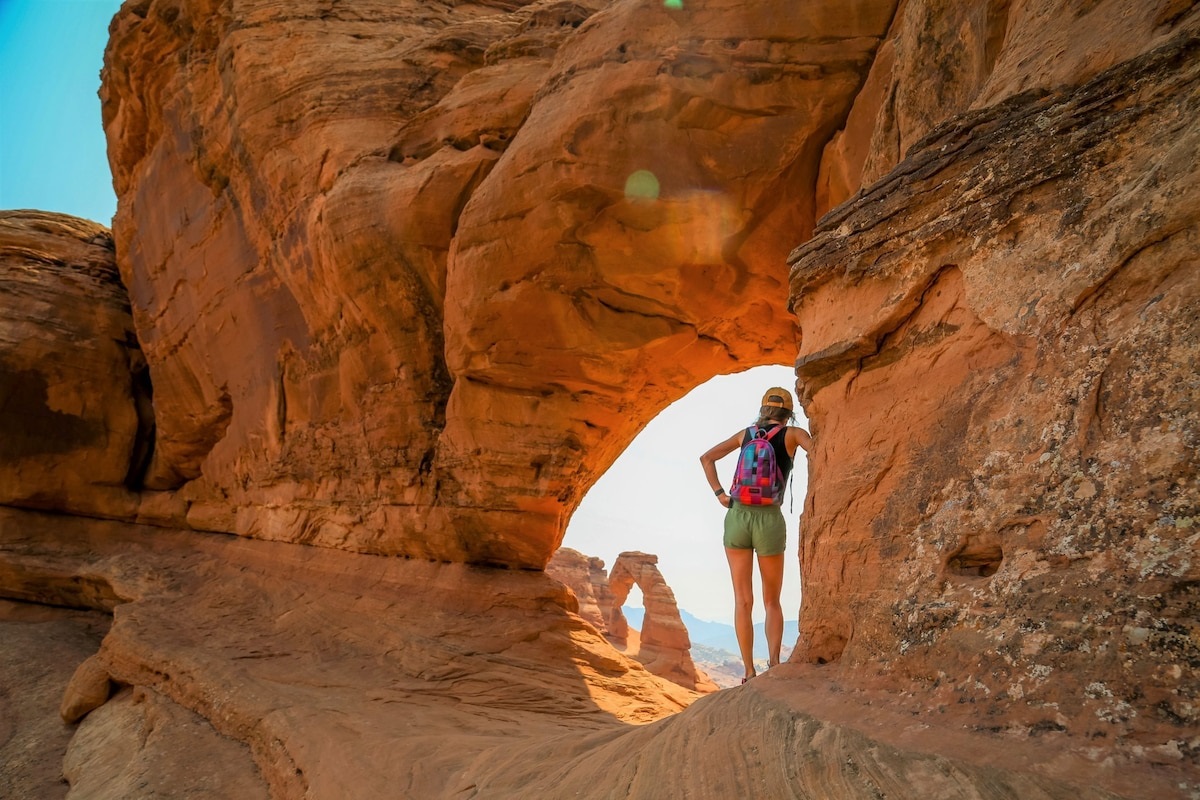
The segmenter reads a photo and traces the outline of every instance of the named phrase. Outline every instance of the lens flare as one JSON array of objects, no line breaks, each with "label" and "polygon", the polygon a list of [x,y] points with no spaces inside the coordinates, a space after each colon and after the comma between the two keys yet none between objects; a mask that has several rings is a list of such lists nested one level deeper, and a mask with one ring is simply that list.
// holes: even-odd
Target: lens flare
[{"label": "lens flare", "polygon": [[660,192],[660,185],[656,176],[648,170],[638,170],[631,174],[627,179],[624,190],[627,199],[657,199]]}]

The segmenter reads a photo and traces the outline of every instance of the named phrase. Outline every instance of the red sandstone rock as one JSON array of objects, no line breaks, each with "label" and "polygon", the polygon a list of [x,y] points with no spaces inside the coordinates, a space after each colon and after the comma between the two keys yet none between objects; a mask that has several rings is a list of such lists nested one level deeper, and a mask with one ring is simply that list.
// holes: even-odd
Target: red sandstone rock
[{"label": "red sandstone rock", "polygon": [[[275,797],[390,796],[399,786],[412,797],[451,797],[468,786],[463,770],[519,743],[562,741],[568,752],[596,735],[609,736],[680,710],[697,695],[655,676],[617,652],[571,609],[573,598],[562,585],[538,571],[496,569],[376,556],[0,508],[0,588],[41,583],[43,602],[79,602],[61,574],[108,583],[109,595],[123,598],[97,660],[114,682],[169,699],[167,707],[96,709],[81,724],[82,743],[68,770],[74,785],[125,785],[139,778],[163,747],[173,764],[186,765],[179,744],[200,721],[177,712],[176,705],[206,720],[220,736],[244,744]],[[158,742],[120,734],[129,726],[151,726],[158,715],[168,727]],[[119,762],[106,774],[104,753],[119,752]],[[246,772],[239,756],[231,766],[232,778]],[[199,741],[224,748],[208,730]]]},{"label": "red sandstone rock", "polygon": [[657,567],[657,556],[638,552],[622,552],[618,556],[608,577],[609,586],[612,596],[612,610],[609,618],[614,627],[619,628],[624,619],[621,608],[634,585],[641,589],[645,611],[635,656],[651,672],[688,688],[703,692],[715,691],[717,687],[694,663],[690,654],[691,644],[687,629],[681,618],[674,594]]},{"label": "red sandstone rock", "polygon": [[[128,298],[118,276],[109,231],[96,223],[59,214],[31,211],[0,211],[0,503],[89,515],[131,517],[137,509],[137,494],[152,424],[143,382],[146,374],[129,311]],[[145,403],[143,417],[139,422],[139,403]]]},{"label": "red sandstone rock", "polygon": [[[644,664],[650,672],[687,688],[703,692],[715,691],[717,687],[694,663],[690,653],[691,643],[672,591],[657,567],[657,556],[634,552],[622,552],[614,564],[611,576],[605,572],[603,561],[569,548],[560,548],[546,567],[547,574],[566,584],[579,600],[580,614],[609,639],[623,648],[626,654]],[[634,637],[636,644],[629,648],[630,630],[621,608],[635,584],[642,592],[646,611],[641,631]]]},{"label": "red sandstone rock", "polygon": [[[648,417],[713,373],[790,360],[795,335],[786,308],[785,254],[812,229],[812,184],[825,138],[840,124],[891,16],[894,2],[707,4],[676,11],[659,3],[558,2],[451,4],[357,0],[326,12],[309,3],[161,1],[127,5],[115,19],[101,92],[119,203],[113,229],[140,337],[153,373],[158,438],[146,485],[179,498],[174,524],[370,552],[542,567],[560,542],[570,512]],[[626,197],[626,179],[645,168],[656,173],[658,198]],[[142,512],[169,516],[171,505]]]},{"label": "red sandstone rock", "polygon": [[[835,664],[785,667],[662,725],[626,731],[604,713],[644,722],[670,707],[668,691],[602,643],[539,579],[477,566],[437,565],[165,532],[149,547],[65,525],[29,525],[0,558],[0,581],[9,597],[124,605],[101,658],[118,681],[155,688],[246,745],[278,795],[336,796],[347,764],[379,793],[404,785],[429,797],[529,791],[529,762],[562,765],[543,784],[604,793],[615,762],[627,796],[652,796],[664,783],[724,797],[768,773],[775,793],[864,794],[920,773],[932,796],[951,784],[985,796],[1144,794],[1185,797],[1200,783],[1195,753],[1196,261],[1196,5],[1184,2],[925,2],[804,5],[708,3],[686,18],[657,4],[299,4],[144,1],[126,5],[114,26],[103,93],[117,191],[116,248],[154,383],[158,444],[136,512],[145,519],[343,549],[524,566],[544,564],[585,488],[657,409],[712,373],[788,358],[798,347],[784,301],[782,252],[808,238],[816,211],[849,197],[796,256],[791,305],[801,329],[799,375],[816,439],[804,527],[801,658]],[[651,157],[660,197],[625,197],[625,179]],[[765,729],[752,764],[726,758]],[[862,718],[827,728],[840,702]],[[1018,765],[1008,752],[1046,756]]]},{"label": "red sandstone rock", "polygon": [[62,775],[71,785],[71,796],[111,800],[162,797],[201,797],[264,800],[271,795],[245,744],[222,737],[204,720],[150,689],[125,690],[80,724],[63,760]]},{"label": "red sandstone rock", "polygon": [[792,302],[805,336],[797,367],[816,441],[802,530],[804,587],[799,658],[839,664],[830,675],[910,687],[920,702],[1025,736],[1051,731],[1104,743],[1104,752],[1121,763],[1150,761],[1196,774],[1194,757],[1180,749],[1197,727],[1194,639],[1198,568],[1196,522],[1200,391],[1197,387],[1200,213],[1200,127],[1190,110],[1200,105],[1200,43],[1194,34],[1124,63],[1084,85],[1018,98],[958,118],[919,143],[887,178],[825,219],[816,237],[793,254]]},{"label": "red sandstone rock", "polygon": [[74,667],[95,652],[109,625],[109,614],[0,600],[0,766],[0,797],[56,800],[67,796],[67,787],[62,781],[62,761],[75,728],[63,725],[57,712]]},{"label": "red sandstone rock", "polygon": [[[832,684],[823,669],[784,665],[740,688],[721,692],[659,724],[638,725],[665,711],[671,687],[617,655],[606,659],[598,635],[560,605],[568,596],[542,575],[373,557],[290,545],[0,510],[0,561],[37,573],[53,560],[60,571],[86,572],[119,584],[126,598],[99,656],[118,681],[138,687],[118,695],[81,722],[63,768],[76,790],[89,796],[145,797],[166,794],[165,781],[226,797],[257,796],[256,781],[265,781],[273,798],[412,795],[421,798],[598,796],[661,797],[664,787],[706,800],[748,795],[781,796],[811,792],[830,797],[921,791],[940,798],[963,787],[983,798],[1036,797],[1065,800],[1114,797],[1097,785],[1116,786],[1127,796],[1167,796],[1163,775],[1098,766],[1078,752],[938,724],[936,714],[917,717],[897,707],[895,695]],[[30,541],[36,542],[42,557],[29,558]]]},{"label": "red sandstone rock", "polygon": [[609,634],[606,619],[613,606],[613,600],[603,560],[585,555],[571,548],[558,548],[546,567],[547,574],[567,585],[579,601],[579,614],[603,634]]},{"label": "red sandstone rock", "polygon": [[74,672],[68,684],[61,703],[59,713],[64,722],[75,723],[107,701],[112,691],[110,676],[94,655],[85,659]]},{"label": "red sandstone rock", "polygon": [[1178,33],[1190,14],[1194,25],[1193,4],[1176,0],[1099,0],[1082,5],[1061,0],[1038,0],[1016,3],[1005,0],[910,0],[902,4],[844,127],[831,140],[821,163],[822,180],[818,190],[818,214],[822,214],[891,171],[926,134],[965,111],[984,108],[1024,92],[1045,92],[1064,85],[1082,84],[1107,69],[1162,44]]}]

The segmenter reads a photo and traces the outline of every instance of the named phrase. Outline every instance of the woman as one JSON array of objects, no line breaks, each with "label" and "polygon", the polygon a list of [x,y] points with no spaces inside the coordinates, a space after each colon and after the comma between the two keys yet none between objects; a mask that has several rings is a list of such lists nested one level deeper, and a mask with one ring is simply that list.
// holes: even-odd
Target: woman
[{"label": "woman", "polygon": [[[794,417],[792,396],[786,389],[776,387],[768,390],[762,400],[758,418],[752,428],[739,431],[703,454],[700,460],[709,483],[720,503],[727,508],[724,524],[724,544],[733,584],[735,600],[735,629],[744,666],[743,684],[756,675],[753,659],[753,554],[757,553],[766,617],[769,667],[779,664],[783,627],[783,617],[780,602],[786,541],[786,524],[782,511],[783,488],[792,469],[797,448],[810,452],[811,436],[802,428],[787,425]],[[764,429],[774,450],[776,464],[782,475],[779,494],[773,505],[751,505],[735,502],[721,485],[716,468],[717,461],[747,444],[757,429]]]}]

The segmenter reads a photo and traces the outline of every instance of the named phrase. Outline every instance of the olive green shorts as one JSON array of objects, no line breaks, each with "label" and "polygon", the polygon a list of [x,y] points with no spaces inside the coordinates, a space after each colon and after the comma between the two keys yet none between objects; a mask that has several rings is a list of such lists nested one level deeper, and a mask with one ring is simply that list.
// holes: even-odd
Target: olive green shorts
[{"label": "olive green shorts", "polygon": [[724,535],[723,540],[725,548],[752,549],[760,556],[770,556],[784,553],[786,546],[786,522],[780,506],[770,505],[757,506],[734,503],[727,511],[724,521]]}]

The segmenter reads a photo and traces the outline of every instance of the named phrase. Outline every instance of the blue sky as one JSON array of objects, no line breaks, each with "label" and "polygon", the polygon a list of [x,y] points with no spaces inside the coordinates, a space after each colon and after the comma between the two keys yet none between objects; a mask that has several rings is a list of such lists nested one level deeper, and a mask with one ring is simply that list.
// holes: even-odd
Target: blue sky
[{"label": "blue sky", "polygon": [[109,22],[120,6],[119,0],[0,0],[0,209],[31,208],[72,214],[110,225],[115,208],[98,95]]},{"label": "blue sky", "polygon": [[[772,385],[792,386],[794,378],[790,367],[765,367],[709,381],[659,415],[590,491],[570,523],[564,544],[604,560],[609,567],[623,549],[658,553],[660,567],[682,607],[704,620],[732,621],[732,592],[721,541],[723,510],[714,499],[698,464],[699,454],[753,420],[760,394]],[[110,225],[115,208],[97,92],[109,22],[120,6],[119,0],[0,0],[0,209],[29,208],[72,214]],[[786,618],[796,618],[800,600],[795,537],[807,478],[801,459],[795,477],[796,509],[789,513],[789,538],[783,603]],[[660,486],[652,502],[636,501],[650,483]],[[721,479],[729,482],[735,456],[720,464]],[[761,604],[757,604],[755,618],[762,620]]]}]

